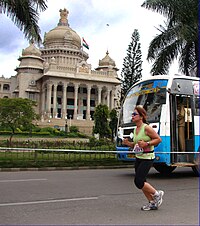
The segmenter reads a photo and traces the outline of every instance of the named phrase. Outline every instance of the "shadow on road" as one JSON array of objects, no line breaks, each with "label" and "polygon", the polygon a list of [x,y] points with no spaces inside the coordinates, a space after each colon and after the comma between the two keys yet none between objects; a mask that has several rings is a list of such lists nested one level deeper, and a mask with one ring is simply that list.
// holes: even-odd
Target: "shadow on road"
[{"label": "shadow on road", "polygon": [[162,179],[170,179],[187,178],[196,177],[193,171],[191,170],[193,169],[187,168],[177,168],[179,169],[175,169],[171,174],[167,175],[163,175],[156,171],[150,172],[148,176],[150,178],[152,178],[157,179],[155,178]]},{"label": "shadow on road", "polygon": [[[193,169],[187,168],[178,168],[173,171],[170,175],[163,175],[155,170],[156,169],[152,168],[148,175],[148,178],[157,179],[176,179],[181,178],[197,178],[192,170]],[[135,175],[135,170],[134,168],[132,169],[130,171],[130,169],[126,172],[124,172],[119,175],[118,176],[126,178],[133,178]]]}]

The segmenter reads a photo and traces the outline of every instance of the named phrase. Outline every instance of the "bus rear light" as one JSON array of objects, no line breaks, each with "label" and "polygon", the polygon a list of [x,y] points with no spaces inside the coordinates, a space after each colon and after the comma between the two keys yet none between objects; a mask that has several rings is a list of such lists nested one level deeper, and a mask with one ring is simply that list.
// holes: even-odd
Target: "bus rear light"
[{"label": "bus rear light", "polygon": [[153,125],[152,128],[157,128],[157,125]]}]

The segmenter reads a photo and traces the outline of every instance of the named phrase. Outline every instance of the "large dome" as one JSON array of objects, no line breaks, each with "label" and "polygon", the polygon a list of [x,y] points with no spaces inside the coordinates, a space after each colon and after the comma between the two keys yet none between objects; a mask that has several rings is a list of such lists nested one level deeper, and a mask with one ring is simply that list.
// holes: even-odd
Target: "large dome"
[{"label": "large dome", "polygon": [[65,47],[75,49],[80,49],[81,47],[81,39],[79,35],[73,30],[69,27],[68,21],[67,17],[69,13],[68,10],[64,9],[65,10],[60,10],[60,19],[57,27],[45,34],[44,39],[44,44],[45,48]]}]

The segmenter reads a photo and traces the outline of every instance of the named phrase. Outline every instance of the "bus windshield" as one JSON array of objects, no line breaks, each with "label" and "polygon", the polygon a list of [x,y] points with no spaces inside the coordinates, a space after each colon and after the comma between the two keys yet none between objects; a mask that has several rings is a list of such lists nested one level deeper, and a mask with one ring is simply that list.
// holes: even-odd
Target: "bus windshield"
[{"label": "bus windshield", "polygon": [[119,126],[128,126],[132,123],[132,119],[131,114],[133,111],[136,105],[141,105],[146,109],[148,117],[147,120],[149,122],[158,122],[160,117],[162,104],[166,104],[166,93],[167,81],[169,80],[163,79],[164,80],[157,79],[154,80],[150,80],[142,82],[131,88],[127,94],[122,107],[120,116],[119,121]]}]

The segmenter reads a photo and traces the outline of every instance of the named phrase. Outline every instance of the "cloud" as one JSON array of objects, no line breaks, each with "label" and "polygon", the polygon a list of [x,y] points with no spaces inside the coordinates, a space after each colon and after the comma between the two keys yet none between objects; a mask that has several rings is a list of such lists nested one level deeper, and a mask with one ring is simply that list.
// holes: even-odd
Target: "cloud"
[{"label": "cloud", "polygon": [[0,48],[1,54],[6,54],[16,48],[19,44],[21,41],[19,40],[24,38],[23,37],[19,29],[13,25],[13,23],[8,19],[9,18],[1,17],[1,29],[0,44]]},{"label": "cloud", "polygon": [[[145,1],[141,0],[135,1],[131,0],[61,0],[63,1],[48,0],[47,4],[49,8],[45,11],[40,13],[39,25],[41,30],[41,35],[43,39],[45,33],[56,27],[59,21],[60,16],[59,11],[60,9],[67,8],[69,12],[68,19],[71,28],[76,31],[80,37],[84,37],[90,47],[89,51],[85,50],[89,55],[88,63],[92,64],[92,68],[96,68],[98,66],[99,60],[103,58],[108,50],[111,58],[116,61],[116,66],[121,70],[123,64],[123,60],[127,53],[126,51],[131,41],[131,36],[135,28],[138,29],[140,36],[140,40],[142,51],[143,68],[144,76],[150,72],[150,65],[146,60],[149,43],[155,36],[158,32],[155,27],[163,23],[163,17],[140,6]],[[6,77],[15,74],[14,69],[19,65],[18,58],[24,48],[28,47],[28,42],[24,37],[23,33],[4,15],[0,15],[2,21],[0,25],[1,32],[0,43],[0,74],[4,74]]]}]

